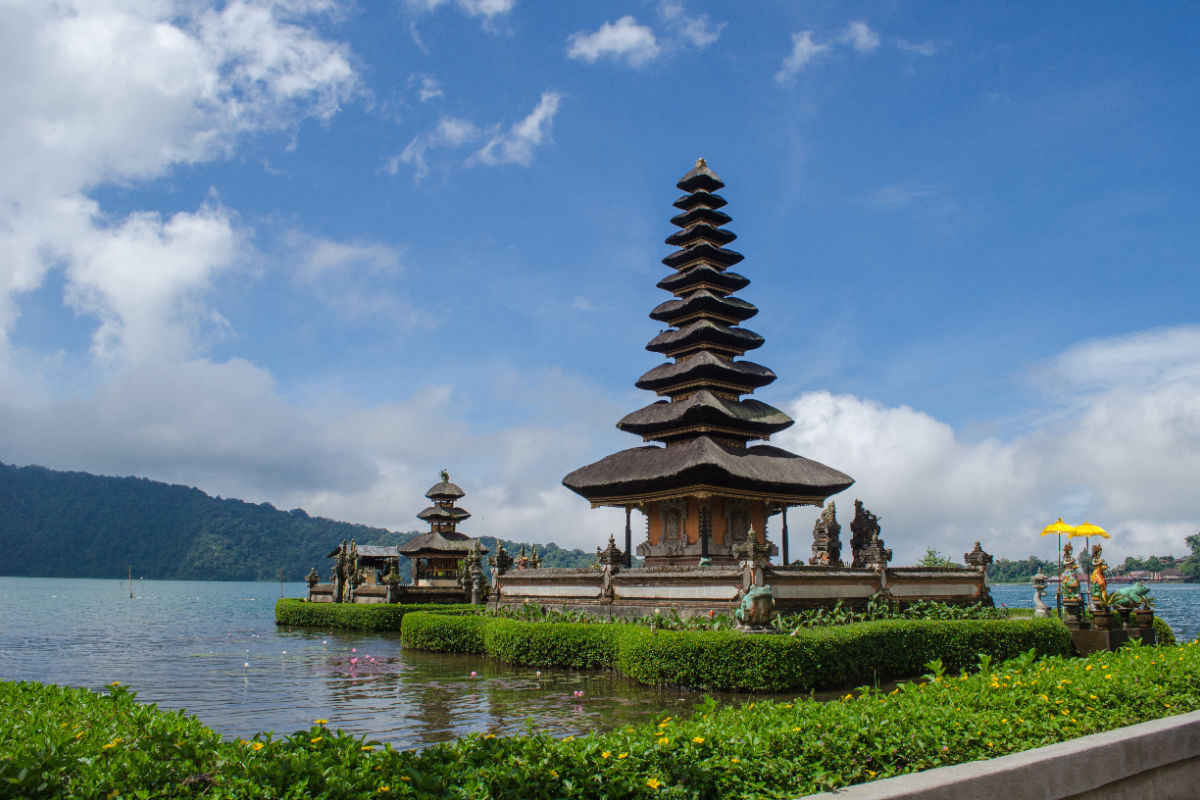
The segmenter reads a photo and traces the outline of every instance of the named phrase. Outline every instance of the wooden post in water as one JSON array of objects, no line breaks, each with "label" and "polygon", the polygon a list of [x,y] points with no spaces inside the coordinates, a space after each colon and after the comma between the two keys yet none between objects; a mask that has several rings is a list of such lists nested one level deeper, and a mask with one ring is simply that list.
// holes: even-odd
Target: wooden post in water
[{"label": "wooden post in water", "polygon": [[131,599],[134,597],[132,583],[132,568],[130,564],[128,568],[129,572],[128,574],[129,590],[129,595]]}]

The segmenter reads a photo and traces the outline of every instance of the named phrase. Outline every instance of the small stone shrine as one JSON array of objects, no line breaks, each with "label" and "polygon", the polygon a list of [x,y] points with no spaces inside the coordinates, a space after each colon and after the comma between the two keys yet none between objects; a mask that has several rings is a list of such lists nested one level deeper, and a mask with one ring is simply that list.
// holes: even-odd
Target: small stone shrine
[{"label": "small stone shrine", "polygon": [[812,549],[813,555],[808,564],[815,566],[842,566],[841,557],[840,525],[836,519],[836,507],[834,502],[830,501],[824,508],[821,515],[814,525],[813,542]]},{"label": "small stone shrine", "polygon": [[[417,516],[431,525],[430,532],[416,537],[398,548],[400,553],[412,561],[413,586],[448,588],[462,586],[461,564],[478,543],[470,537],[457,531],[456,526],[470,517],[470,513],[456,504],[465,494],[461,487],[450,481],[448,471],[442,470],[440,474],[441,480],[427,491],[426,495],[434,504],[420,512]],[[487,553],[486,549],[481,549],[480,553]]]}]

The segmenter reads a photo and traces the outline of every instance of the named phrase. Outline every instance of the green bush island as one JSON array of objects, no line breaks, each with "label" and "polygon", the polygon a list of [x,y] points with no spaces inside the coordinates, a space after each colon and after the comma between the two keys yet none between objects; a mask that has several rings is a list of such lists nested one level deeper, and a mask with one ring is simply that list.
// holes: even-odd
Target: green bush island
[{"label": "green bush island", "polygon": [[543,798],[787,798],[941,766],[988,758],[1200,708],[1200,648],[1194,642],[1182,647],[1128,647],[1117,653],[1100,652],[1086,659],[1036,658],[1031,652],[996,666],[986,655],[977,662],[975,674],[953,674],[939,661],[930,662],[927,680],[903,684],[890,692],[867,689],[834,701],[755,702],[718,709],[712,700],[687,719],[664,717],[653,723],[579,737],[477,735],[416,751],[401,751],[327,728],[323,720],[288,736],[258,734],[249,741],[225,742],[194,719],[135,703],[133,695],[117,686],[107,695],[30,683],[0,683],[0,796],[40,798],[360,798],[538,799]]},{"label": "green bush island", "polygon": [[481,607],[475,605],[387,604],[311,603],[301,599],[282,598],[276,602],[275,617],[277,624],[298,627],[312,627],[380,632],[401,630],[404,615],[414,611],[425,611],[436,608],[441,615],[478,614]]},{"label": "green bush island", "polygon": [[447,652],[485,653],[507,664],[542,667],[613,668],[635,681],[648,684],[687,686],[728,691],[781,691],[847,687],[863,681],[876,682],[917,675],[926,662],[940,657],[951,670],[967,666],[981,653],[998,660],[1032,649],[1042,655],[1069,655],[1071,646],[1068,630],[1054,619],[996,620],[891,620],[797,630],[790,636],[744,633],[732,631],[676,631],[651,629],[641,625],[538,622],[492,617],[448,617],[429,612],[408,614],[400,636],[404,647]]}]

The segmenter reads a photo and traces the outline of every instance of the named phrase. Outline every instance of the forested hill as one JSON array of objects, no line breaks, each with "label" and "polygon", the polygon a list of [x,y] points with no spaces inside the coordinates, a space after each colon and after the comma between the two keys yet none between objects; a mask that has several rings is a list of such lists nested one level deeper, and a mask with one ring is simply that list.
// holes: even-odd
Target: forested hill
[{"label": "forested hill", "polygon": [[[416,531],[403,533],[309,516],[302,510],[280,511],[268,503],[254,504],[232,499],[213,498],[198,489],[137,478],[102,477],[80,472],[59,472],[36,466],[18,467],[0,464],[0,574],[24,576],[122,578],[131,566],[135,576],[154,579],[269,580],[300,580],[314,565],[325,578],[331,563],[324,557],[344,539],[354,539],[361,544],[400,544],[417,535]],[[548,544],[558,566],[577,566],[595,560],[578,550],[565,551]],[[407,559],[401,559],[402,572],[407,572]],[[484,546],[494,546],[489,537],[484,537]]]}]

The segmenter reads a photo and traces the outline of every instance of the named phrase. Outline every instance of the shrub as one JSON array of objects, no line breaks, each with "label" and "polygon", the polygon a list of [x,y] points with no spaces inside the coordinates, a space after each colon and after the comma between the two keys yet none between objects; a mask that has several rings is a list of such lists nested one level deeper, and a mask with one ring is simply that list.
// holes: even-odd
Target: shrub
[{"label": "shrub", "polygon": [[1158,644],[1172,646],[1177,644],[1176,638],[1168,623],[1160,617],[1156,615],[1153,619],[1152,625],[1156,635],[1156,640]]},{"label": "shrub", "polygon": [[438,613],[450,615],[478,614],[482,606],[468,605],[397,604],[310,603],[300,599],[282,598],[276,602],[275,613],[276,623],[281,625],[381,632],[401,630],[403,619],[407,613],[415,611],[428,611],[436,609]]},{"label": "shrub", "polygon": [[487,653],[504,663],[543,667],[562,667],[600,669],[611,667],[616,662],[617,638],[629,626],[601,625],[586,623],[532,623],[497,618],[489,621],[485,628],[484,639]]},{"label": "shrub", "polygon": [[456,616],[426,610],[407,614],[401,633],[401,642],[404,647],[422,650],[463,653],[485,653],[485,630],[495,621],[485,617],[474,615],[462,615]]}]

